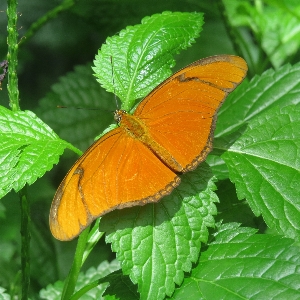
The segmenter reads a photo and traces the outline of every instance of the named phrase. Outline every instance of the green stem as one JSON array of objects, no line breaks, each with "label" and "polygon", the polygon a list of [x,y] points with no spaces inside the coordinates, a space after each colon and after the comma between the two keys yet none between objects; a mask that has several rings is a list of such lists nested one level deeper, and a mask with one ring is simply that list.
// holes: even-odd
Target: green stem
[{"label": "green stem", "polygon": [[67,142],[65,142],[66,144],[66,148],[67,148],[74,152],[80,156],[84,153],[83,152],[71,144]]},{"label": "green stem", "polygon": [[28,293],[30,281],[30,232],[29,228],[30,224],[30,206],[26,191],[26,185],[19,193],[20,198],[21,210],[21,257],[22,279],[22,300],[28,300]]},{"label": "green stem", "polygon": [[83,257],[85,250],[89,234],[89,228],[91,227],[87,227],[80,235],[78,241],[72,266],[69,273],[64,285],[64,289],[63,290],[61,299],[64,300],[69,300],[72,295],[73,295],[81,267],[83,263]]},{"label": "green stem", "polygon": [[16,111],[20,110],[19,101],[18,79],[17,74],[17,67],[18,61],[17,57],[18,51],[18,45],[17,41],[18,37],[17,24],[17,0],[7,0],[8,8],[7,7],[8,25],[7,29],[8,31],[8,35],[7,39],[8,49],[7,57],[8,63],[8,91],[10,102],[10,106],[12,111]]},{"label": "green stem", "polygon": [[96,287],[100,284],[102,283],[101,280],[102,279],[97,279],[99,280],[96,280],[92,282],[85,286],[75,293],[74,294],[70,299],[71,300],[77,300],[79,299],[87,293],[87,292]]},{"label": "green stem", "polygon": [[61,4],[57,6],[53,9],[48,12],[31,25],[27,32],[26,32],[25,36],[23,36],[19,44],[20,46],[29,40],[42,26],[50,20],[54,18],[60,13],[68,9],[75,4],[75,0],[64,0]]},{"label": "green stem", "polygon": [[80,234],[76,250],[75,255],[71,269],[65,282],[64,288],[61,299],[69,300],[72,295],[77,299],[73,294],[74,292],[77,281],[81,266],[83,265],[86,259],[92,250],[104,233],[99,231],[99,224],[101,218],[98,218],[95,223],[92,229],[89,227]]},{"label": "green stem", "polygon": [[84,254],[83,252],[82,264],[84,263],[87,258],[94,247],[100,239],[104,234],[104,232],[100,232],[99,230],[99,226],[101,218],[98,218],[89,233],[89,234],[85,249]]},{"label": "green stem", "polygon": [[[8,24],[7,28],[8,32],[7,42],[8,46],[7,60],[8,62],[8,92],[10,104],[12,111],[20,111],[19,100],[18,79],[17,74],[18,56],[18,49],[17,12],[17,0],[7,0],[7,10]],[[27,195],[26,186],[19,193],[21,209],[21,258],[22,280],[22,300],[28,300],[28,295],[30,280],[30,232],[29,228],[30,222],[30,207]]]}]

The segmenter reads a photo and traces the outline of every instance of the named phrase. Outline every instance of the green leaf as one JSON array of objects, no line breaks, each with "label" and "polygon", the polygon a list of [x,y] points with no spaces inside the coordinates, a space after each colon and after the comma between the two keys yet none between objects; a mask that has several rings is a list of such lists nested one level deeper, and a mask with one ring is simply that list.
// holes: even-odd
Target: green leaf
[{"label": "green leaf", "polygon": [[202,164],[198,169],[182,176],[182,183],[173,191],[171,195],[164,198],[158,203],[127,209],[117,210],[102,217],[100,224],[100,231],[106,231],[106,241],[112,243],[112,248],[117,254],[117,258],[122,264],[123,274],[128,274],[133,282],[138,284],[138,290],[141,295],[141,299],[163,299],[166,295],[171,296],[176,284],[180,285],[183,279],[184,273],[191,271],[192,263],[197,261],[200,249],[201,242],[207,242],[208,236],[208,227],[214,226],[214,216],[216,212],[215,204],[218,200],[214,192],[215,186],[212,179],[212,175],[206,164]]},{"label": "green leaf", "polygon": [[215,135],[216,138],[234,133],[252,119],[272,107],[291,104],[295,104],[300,102],[300,63],[298,63],[293,66],[286,65],[275,71],[271,69],[265,72],[260,76],[255,76],[250,83],[244,82],[232,93],[227,97],[218,114],[218,120]]},{"label": "green leaf", "polygon": [[295,7],[293,13],[287,13],[286,11],[267,7],[262,13],[258,16],[263,19],[265,23],[258,34],[262,35],[261,45],[264,50],[267,54],[274,67],[277,68],[283,64],[287,59],[289,57],[295,54],[299,50],[300,42],[300,33],[299,18],[295,17],[294,13],[300,15],[300,6]]},{"label": "green leaf", "polygon": [[64,285],[62,281],[58,281],[53,284],[49,284],[46,288],[41,290],[39,294],[40,298],[43,299],[60,300]]},{"label": "green leaf", "polygon": [[[85,149],[94,141],[94,137],[102,132],[109,124],[113,122],[113,116],[112,112],[117,108],[115,98],[109,94],[101,87],[92,74],[92,70],[89,64],[86,66],[77,66],[74,71],[60,78],[59,83],[54,84],[51,88],[53,90],[45,96],[40,102],[40,107],[36,113],[63,139],[65,139],[74,144],[81,149]],[[61,109],[57,108],[58,105],[68,107],[65,109]],[[76,109],[79,107],[84,109]]]},{"label": "green leaf", "polygon": [[[228,173],[228,169],[224,161],[220,157],[215,155],[211,154],[207,156],[206,163],[208,163],[213,170],[214,175],[215,175],[218,180],[223,180],[228,178],[229,177]],[[214,142],[214,146],[216,150],[217,148]]]},{"label": "green leaf", "polygon": [[266,3],[269,3],[270,5],[279,7],[281,10],[293,15],[300,20],[300,15],[299,10],[296,9],[299,7],[299,1],[297,0],[266,0]]},{"label": "green leaf", "polygon": [[[88,269],[85,273],[80,273],[78,279],[76,286],[77,293],[81,289],[85,289],[85,293],[79,298],[82,300],[86,300],[99,299],[107,287],[108,283],[102,283],[90,289],[88,289],[90,283],[98,280],[119,269],[120,267],[118,261],[115,260],[109,263],[106,261],[102,262],[97,268],[92,267]],[[63,284],[61,281],[57,281],[56,283],[48,285],[46,288],[41,290],[39,294],[40,298],[42,299],[61,300],[61,295],[63,288]]]},{"label": "green leaf", "polygon": [[286,61],[288,57],[294,55],[299,50],[300,42],[300,28],[299,24],[300,8],[299,1],[295,2],[289,1],[289,6],[282,3],[280,5],[276,5],[275,1],[268,1],[271,5],[266,5],[260,1],[255,2],[253,6],[248,1],[234,0],[225,0],[226,11],[229,15],[229,19],[233,26],[246,26],[250,27],[260,45],[275,68],[279,67]]},{"label": "green leaf", "polygon": [[215,241],[210,244],[207,250],[202,255],[199,262],[193,270],[190,276],[185,279],[181,287],[177,289],[171,299],[228,299],[232,300],[239,299],[299,299],[300,291],[299,279],[300,273],[300,263],[299,248],[293,245],[294,241],[292,240],[272,235],[262,235],[256,234],[254,229],[238,227],[237,224],[232,223],[221,226],[215,236]]},{"label": "green leaf", "polygon": [[299,239],[300,233],[300,203],[299,199],[300,191],[300,162],[299,158],[300,140],[300,104],[287,106],[282,108],[276,107],[268,111],[249,122],[247,130],[244,133],[230,148],[222,157],[225,161],[229,169],[230,179],[235,183],[239,199],[246,198],[255,215],[262,214],[264,219],[269,227],[275,229],[281,234],[297,239]]},{"label": "green leaf", "polygon": [[59,157],[63,152],[67,145],[64,141],[60,140],[56,134],[34,114],[28,111],[20,112],[13,112],[3,107],[0,107],[0,138],[1,142],[0,157],[1,166],[0,179],[0,198],[13,189],[17,192],[24,187],[25,183],[32,184],[38,178],[42,176],[45,172],[51,169],[53,165],[57,163]]},{"label": "green leaf", "polygon": [[0,288],[0,300],[10,300],[11,299],[10,295],[5,293],[5,289],[1,287]]},{"label": "green leaf", "polygon": [[109,282],[109,286],[104,293],[103,296],[105,300],[113,300],[117,299],[128,300],[139,300],[140,298],[136,287],[130,280],[128,276],[123,275],[121,271],[116,271],[113,273],[108,275],[105,279]]},{"label": "green leaf", "polygon": [[170,68],[175,65],[174,55],[178,53],[180,49],[185,49],[193,43],[195,38],[199,36],[203,22],[203,14],[199,13],[164,12],[143,19],[142,24],[128,27],[124,30],[120,32],[119,36],[109,37],[99,51],[94,62],[95,66],[93,69],[98,80],[107,91],[114,92],[121,100],[123,109],[128,110],[132,108],[135,100],[145,96],[156,86],[172,74]]},{"label": "green leaf", "polygon": [[217,206],[218,213],[214,220],[217,222],[229,223],[232,222],[237,222],[242,224],[242,226],[246,226],[255,228],[259,228],[264,233],[266,226],[261,217],[257,218],[253,213],[246,200],[242,201],[238,200],[236,193],[236,189],[233,183],[231,183],[229,179],[226,180],[218,181],[217,186],[217,190],[216,192],[219,198],[219,203],[215,206]]},{"label": "green leaf", "polygon": [[[275,71],[271,69],[267,71],[260,76],[255,76],[250,83],[244,82],[232,93],[228,97],[220,109],[216,128],[215,132],[214,149],[213,153],[218,153],[218,155],[227,150],[234,141],[242,135],[246,128],[246,124],[268,110],[273,107],[300,103],[300,63],[293,66],[286,65]],[[207,161],[213,169],[214,174],[220,179],[228,178],[228,171],[221,158],[217,157],[209,157]]]}]

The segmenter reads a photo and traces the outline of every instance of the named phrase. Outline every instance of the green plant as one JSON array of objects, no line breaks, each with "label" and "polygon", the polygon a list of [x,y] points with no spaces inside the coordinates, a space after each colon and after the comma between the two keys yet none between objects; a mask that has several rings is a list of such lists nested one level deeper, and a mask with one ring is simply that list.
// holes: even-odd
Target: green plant
[{"label": "green plant", "polygon": [[[228,26],[242,57],[247,56],[251,74],[259,73],[245,82],[227,98],[219,113],[215,135],[214,150],[208,160],[194,171],[182,176],[182,183],[173,193],[156,204],[115,211],[102,217],[90,231],[84,231],[79,238],[72,268],[65,282],[58,281],[42,290],[39,296],[45,299],[98,299],[104,291],[105,299],[162,299],[167,296],[174,299],[190,298],[195,299],[274,299],[299,298],[299,206],[300,181],[298,155],[300,145],[299,64],[280,66],[289,59],[290,52],[283,51],[279,46],[269,54],[262,45],[270,40],[268,33],[272,34],[262,17],[262,10],[285,10],[292,3],[285,1],[283,6],[263,6],[259,0],[252,6],[246,1],[225,1]],[[1,171],[0,179],[1,197],[13,189],[19,192],[24,214],[23,230],[26,224],[30,224],[27,199],[31,196],[23,189],[26,184],[30,185],[56,164],[65,147],[80,153],[71,143],[82,146],[87,135],[72,134],[78,130],[75,126],[80,118],[90,119],[86,111],[65,110],[57,111],[55,105],[94,107],[99,106],[105,109],[96,113],[88,125],[80,123],[92,137],[99,133],[98,124],[104,128],[111,120],[106,110],[113,110],[115,106],[114,98],[102,90],[93,76],[91,66],[78,66],[75,71],[62,78],[40,102],[39,118],[32,112],[18,110],[18,83],[10,78],[10,98],[12,111],[0,106],[0,136],[2,147],[0,151]],[[104,87],[118,95],[122,101],[123,108],[132,109],[135,100],[145,95],[171,73],[169,68],[175,65],[174,54],[190,45],[202,29],[202,13],[164,13],[144,19],[143,25],[129,27],[118,36],[108,39],[96,58],[94,71]],[[102,236],[106,234],[106,242],[110,243],[121,264],[99,260],[87,271],[79,273],[82,266]],[[42,251],[59,251],[60,243],[42,244],[41,232],[33,223],[31,231],[38,255],[43,258]],[[29,278],[28,267],[29,229],[23,233],[24,263],[23,296],[25,300]],[[257,45],[245,46],[250,32],[236,26],[247,25],[247,18],[257,20],[255,29]],[[136,68],[145,68],[151,70],[143,80],[130,77],[125,63],[128,59]],[[157,53],[151,64],[146,63],[145,56],[139,56],[140,65],[132,59],[141,47],[147,53],[155,49]],[[115,81],[111,77],[110,65],[99,65],[103,54],[113,56]],[[124,89],[117,78],[121,76],[137,86],[131,89]],[[299,6],[294,2],[293,13],[288,17],[299,19]],[[293,53],[296,57],[300,42],[296,34],[291,40],[296,47]],[[15,25],[11,25],[13,37],[10,47],[17,45]],[[1,248],[6,249],[3,255],[9,256],[9,245],[4,238]],[[149,36],[156,36],[156,46],[145,42]],[[8,56],[10,65],[9,74],[16,74],[15,65],[10,63],[12,58]],[[16,17],[16,7],[9,3],[11,17]],[[159,35],[162,29],[172,38],[168,40]],[[278,24],[281,14],[273,14],[274,24]],[[51,266],[59,264],[58,256],[51,259]],[[47,122],[58,134],[54,133],[41,119]],[[271,64],[278,69],[270,69],[262,73]],[[66,135],[70,143],[58,137]],[[40,276],[39,269],[32,269]],[[280,56],[280,60],[273,59]]]}]

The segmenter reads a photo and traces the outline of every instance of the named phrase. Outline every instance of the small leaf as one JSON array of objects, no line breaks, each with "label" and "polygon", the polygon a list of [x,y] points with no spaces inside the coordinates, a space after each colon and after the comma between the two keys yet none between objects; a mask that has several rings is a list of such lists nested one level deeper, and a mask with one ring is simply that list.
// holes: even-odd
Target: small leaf
[{"label": "small leaf", "polygon": [[294,238],[299,239],[300,233],[300,204],[299,200],[300,190],[300,162],[299,158],[300,140],[300,104],[287,106],[283,108],[276,107],[266,112],[250,122],[246,131],[230,148],[222,157],[225,161],[228,167],[231,181],[235,183],[239,199],[246,198],[255,215],[261,214],[269,227],[276,229],[279,233]]},{"label": "small leaf", "polygon": [[13,189],[17,192],[23,188],[26,183],[31,184],[38,178],[42,176],[45,172],[51,169],[53,165],[57,163],[59,158],[68,144],[62,140],[45,124],[32,113],[28,111],[20,112],[13,112],[3,107],[0,107],[0,138],[1,142],[0,157],[0,198]]},{"label": "small leaf", "polygon": [[165,12],[142,19],[142,24],[128,27],[124,30],[120,32],[119,36],[109,37],[99,51],[94,62],[95,66],[93,69],[98,80],[107,91],[114,92],[121,100],[123,109],[128,110],[132,108],[135,100],[145,96],[156,86],[172,74],[170,68],[175,65],[174,55],[178,53],[180,49],[186,49],[194,40],[198,36],[203,24],[203,14],[197,13]]},{"label": "small leaf", "polygon": [[202,253],[199,263],[192,271],[191,275],[185,279],[181,287],[177,289],[171,299],[228,299],[232,300],[239,299],[299,299],[300,291],[299,277],[300,275],[300,261],[299,248],[293,245],[293,240],[272,235],[264,235],[256,234],[254,229],[238,227],[238,225],[232,223],[224,225],[220,228],[215,236],[215,241],[209,245],[208,249]]},{"label": "small leaf", "polygon": [[203,164],[195,170],[182,176],[182,182],[171,194],[155,204],[149,204],[142,207],[135,207],[128,209],[117,210],[104,216],[100,223],[100,231],[106,231],[106,241],[112,243],[112,248],[117,254],[117,258],[121,261],[124,274],[129,274],[133,282],[138,284],[138,289],[141,295],[141,299],[163,299],[166,295],[171,296],[176,284],[180,285],[183,279],[184,273],[191,271],[192,263],[197,261],[200,249],[201,242],[207,242],[208,236],[208,227],[214,226],[214,216],[216,212],[215,204],[218,200],[214,192],[215,186],[212,180],[212,175],[207,165]]}]

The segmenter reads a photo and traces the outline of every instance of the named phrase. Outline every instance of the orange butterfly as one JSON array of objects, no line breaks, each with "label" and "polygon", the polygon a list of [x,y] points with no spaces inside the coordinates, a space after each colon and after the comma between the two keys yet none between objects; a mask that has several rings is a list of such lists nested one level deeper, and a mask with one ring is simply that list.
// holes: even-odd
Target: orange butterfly
[{"label": "orange butterfly", "polygon": [[50,226],[53,236],[60,240],[69,240],[75,237],[98,217],[116,209],[154,202],[171,193],[174,188],[180,184],[179,174],[193,170],[204,160],[212,148],[213,134],[217,117],[218,110],[227,96],[245,78],[247,71],[247,64],[241,57],[226,55],[219,55],[199,60],[182,69],[167,79],[153,90],[137,107],[133,115],[129,114],[122,110],[117,110],[114,115],[119,127],[104,135],[92,145],[88,149],[76,162],[70,170],[60,185],[54,197],[50,213]]}]

